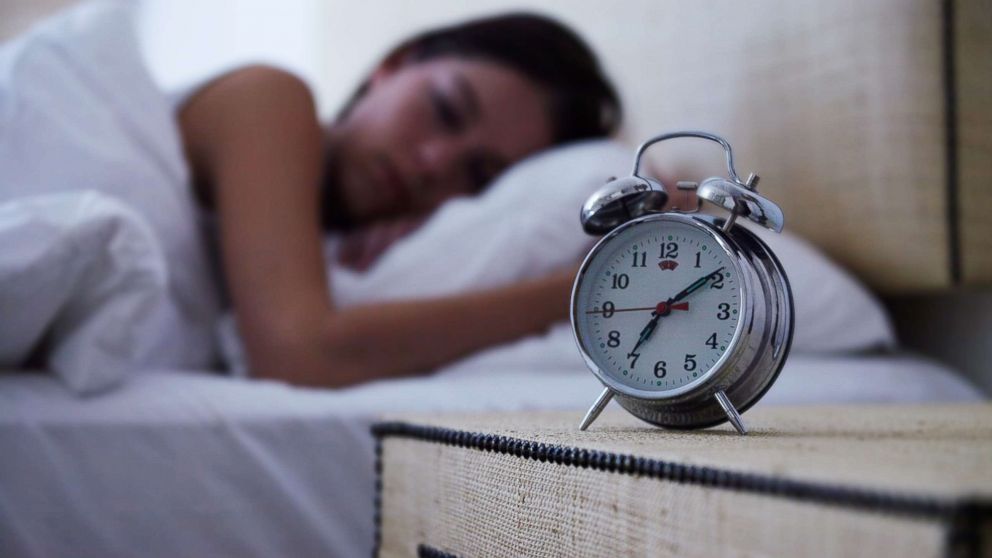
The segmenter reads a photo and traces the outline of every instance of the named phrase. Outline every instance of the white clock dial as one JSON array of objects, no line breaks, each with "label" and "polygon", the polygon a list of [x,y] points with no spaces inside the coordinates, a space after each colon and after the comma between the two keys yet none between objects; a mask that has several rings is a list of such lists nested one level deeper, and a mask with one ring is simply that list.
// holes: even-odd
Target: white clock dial
[{"label": "white clock dial", "polygon": [[573,312],[577,336],[587,355],[599,370],[616,383],[631,389],[658,392],[684,391],[685,387],[703,380],[734,344],[740,320],[742,291],[737,269],[730,255],[713,234],[701,226],[676,220],[650,219],[632,223],[602,243],[587,262],[575,292]]}]

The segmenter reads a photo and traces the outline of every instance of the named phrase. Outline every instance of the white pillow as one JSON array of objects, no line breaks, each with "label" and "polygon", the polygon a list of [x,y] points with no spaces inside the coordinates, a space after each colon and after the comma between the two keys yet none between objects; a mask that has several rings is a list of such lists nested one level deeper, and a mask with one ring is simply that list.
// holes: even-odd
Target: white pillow
[{"label": "white pillow", "polygon": [[893,349],[897,344],[893,327],[886,311],[877,298],[854,277],[805,240],[786,231],[776,233],[749,222],[744,223],[765,242],[777,256],[785,269],[793,290],[795,313],[795,326],[792,351],[817,354],[866,351],[876,349]]},{"label": "white pillow", "polygon": [[[336,303],[345,306],[393,299],[427,297],[493,287],[548,273],[555,268],[577,263],[596,240],[583,232],[577,216],[586,197],[611,177],[630,174],[634,150],[612,140],[591,140],[548,150],[518,163],[496,180],[482,196],[449,201],[420,229],[390,247],[372,269],[362,274],[331,264],[329,273],[332,292]],[[780,235],[754,225],[750,228],[769,244],[784,266],[793,287],[796,310],[796,323],[793,351],[810,353],[850,352],[895,345],[895,336],[884,308],[861,284],[810,244],[786,231]]]}]

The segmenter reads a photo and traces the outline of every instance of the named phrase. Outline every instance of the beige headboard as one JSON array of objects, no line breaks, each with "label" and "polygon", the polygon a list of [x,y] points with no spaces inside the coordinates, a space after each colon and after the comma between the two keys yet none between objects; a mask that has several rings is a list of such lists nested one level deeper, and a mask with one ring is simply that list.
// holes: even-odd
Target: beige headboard
[{"label": "beige headboard", "polygon": [[[992,41],[992,4],[979,1],[876,0],[835,2],[664,2],[656,8],[665,14],[637,71],[625,76],[624,84],[636,83],[636,73],[654,74],[655,93],[645,106],[631,106],[633,118],[630,137],[642,137],[657,129],[696,127],[723,132],[736,148],[740,172],[756,171],[763,176],[762,191],[783,205],[788,228],[812,240],[877,289],[887,293],[938,289],[958,283],[992,284],[992,127]],[[719,169],[719,150],[704,161],[695,160],[699,145],[658,154],[656,168]]]}]

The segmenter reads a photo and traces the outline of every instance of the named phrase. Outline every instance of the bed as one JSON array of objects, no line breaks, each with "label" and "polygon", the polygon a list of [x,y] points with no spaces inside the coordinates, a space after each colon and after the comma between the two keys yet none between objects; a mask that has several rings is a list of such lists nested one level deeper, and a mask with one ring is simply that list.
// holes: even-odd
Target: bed
[{"label": "bed", "polygon": [[[59,70],[25,74],[34,88],[1,90],[0,115],[13,122],[15,100],[34,103],[37,93],[64,86],[94,109],[73,121],[84,128],[100,125],[98,157],[51,178],[30,202],[13,187],[47,175],[45,161],[8,158],[0,182],[0,237],[38,248],[0,254],[0,299],[7,316],[49,307],[54,321],[67,303],[38,287],[43,279],[87,278],[82,292],[98,293],[112,284],[119,295],[92,318],[52,332],[50,322],[38,323],[30,336],[21,325],[0,317],[0,357],[31,363],[39,340],[64,350],[57,367],[8,366],[0,378],[0,556],[357,556],[370,554],[373,542],[374,452],[368,425],[384,412],[575,410],[577,422],[601,387],[585,369],[566,323],[539,335],[479,353],[424,377],[375,382],[343,390],[304,389],[237,376],[243,362],[236,332],[212,286],[210,255],[194,248],[200,231],[185,185],[188,179],[170,120],[172,97],[154,89],[142,68],[119,5],[97,2],[47,24],[37,55],[24,44],[2,61],[7,77],[33,56]],[[738,160],[768,176],[768,196],[783,202],[789,228],[806,236],[767,237],[790,273],[797,294],[797,344],[779,379],[761,405],[981,401],[984,395],[952,369],[900,348],[877,294],[951,288],[955,272],[976,285],[991,277],[981,244],[992,232],[949,234],[947,218],[939,8],[929,3],[884,2],[869,7],[766,4],[766,18],[727,17],[716,21],[702,8],[665,4],[685,28],[712,29],[746,20],[738,38],[692,42],[692,56],[656,59],[662,74],[687,76],[694,83],[662,105],[630,104],[638,117],[625,133],[639,140],[647,133],[692,125],[722,130],[741,148]],[[333,269],[330,287],[342,305],[484,288],[541,273],[578,256],[590,243],[573,232],[579,205],[590,189],[629,167],[632,141],[588,142],[536,156],[511,169],[483,198],[449,203],[417,234],[395,245],[368,274]],[[97,275],[59,250],[86,237],[122,247]],[[0,126],[0,156],[52,150],[51,137],[33,143],[11,126]],[[648,37],[639,35],[607,51],[621,83],[638,83],[638,69],[616,58]],[[707,164],[678,151],[654,160],[656,167],[690,175]],[[416,263],[438,246],[464,264],[451,274]],[[860,22],[841,38],[819,41],[803,31],[817,24],[842,26]],[[888,93],[908,82],[913,86],[897,102],[854,102],[870,91]],[[135,172],[146,183],[162,183],[162,200],[132,194]],[[761,83],[766,99],[747,87],[708,96],[729,75],[743,84]],[[497,209],[526,202],[531,209],[509,227]],[[561,11],[603,41],[593,13],[573,13]],[[34,112],[66,127],[64,100]],[[857,184],[871,176],[870,196],[828,196]],[[652,46],[675,51],[678,33],[659,33]],[[626,8],[671,27],[647,2]],[[894,70],[871,75],[860,65],[892,60]],[[43,275],[16,275],[29,256]],[[548,187],[535,200],[532,185],[557,182],[578,187]],[[903,58],[907,39],[921,56],[912,65]],[[51,221],[53,203],[74,218]],[[65,176],[98,176],[84,187]],[[851,48],[869,49],[871,60],[850,55]],[[130,96],[107,86],[129,82]],[[550,259],[541,244],[562,247]],[[106,327],[128,316],[124,330]],[[236,373],[217,372],[218,359]],[[700,60],[724,60],[703,70]],[[84,88],[72,64],[84,68]]]}]

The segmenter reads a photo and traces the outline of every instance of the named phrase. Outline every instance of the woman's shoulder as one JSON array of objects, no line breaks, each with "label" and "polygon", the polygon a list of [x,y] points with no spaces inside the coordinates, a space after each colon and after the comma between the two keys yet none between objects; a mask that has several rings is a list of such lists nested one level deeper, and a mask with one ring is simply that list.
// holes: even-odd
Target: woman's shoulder
[{"label": "woman's shoulder", "polygon": [[[261,65],[252,65],[225,72],[189,96],[177,114],[185,155],[193,171],[194,183],[198,185],[197,196],[208,207],[213,205],[212,185],[221,174],[247,166],[258,166],[271,159],[271,154],[278,152],[289,158],[280,164],[318,165],[322,144],[322,134],[313,96],[307,84],[299,77],[282,69]],[[259,149],[268,152],[269,156],[259,157]]]},{"label": "woman's shoulder", "polygon": [[255,132],[271,135],[287,134],[291,136],[318,137],[319,124],[314,96],[305,81],[289,71],[266,65],[252,65],[238,68],[220,75],[190,95],[178,112],[178,120],[186,141],[200,139],[211,141],[229,140],[246,132]]},{"label": "woman's shoulder", "polygon": [[230,69],[206,79],[203,79],[175,92],[175,105],[177,114],[183,112],[192,102],[206,96],[215,97],[219,96],[228,101],[257,103],[261,102],[268,106],[277,107],[287,102],[299,103],[303,102],[308,105],[314,105],[314,98],[311,90],[306,81],[296,74],[283,68],[264,64],[251,64]]}]

